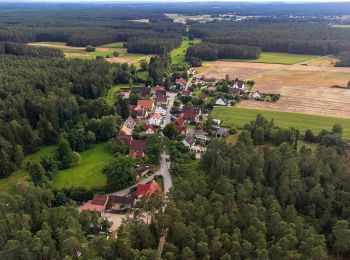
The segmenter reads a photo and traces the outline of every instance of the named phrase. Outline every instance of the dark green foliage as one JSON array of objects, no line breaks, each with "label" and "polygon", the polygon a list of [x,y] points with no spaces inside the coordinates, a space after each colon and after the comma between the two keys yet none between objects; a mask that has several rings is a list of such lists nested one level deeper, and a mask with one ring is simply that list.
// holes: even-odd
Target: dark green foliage
[{"label": "dark green foliage", "polygon": [[159,164],[160,159],[160,155],[163,149],[163,142],[162,137],[156,134],[152,134],[147,137],[146,142],[147,148],[146,146],[146,151],[145,153],[148,158],[149,162],[153,164]]},{"label": "dark green foliage", "polygon": [[110,190],[117,191],[125,188],[135,183],[136,178],[135,169],[134,171],[135,164],[134,160],[130,157],[126,156],[118,156],[112,161],[103,168],[103,172],[107,177],[107,184]]},{"label": "dark green foliage", "polygon": [[350,67],[350,51],[345,51],[347,52],[342,52],[337,55],[339,59],[339,62],[336,63],[336,66],[341,67]]},{"label": "dark green foliage", "polygon": [[274,23],[254,21],[242,22],[225,22],[216,22],[201,24],[196,24],[191,26],[190,33],[196,37],[203,38],[203,41],[222,45],[228,44],[245,45],[260,47],[262,51],[273,52],[281,52],[307,54],[317,54],[321,55],[330,54],[337,54],[342,51],[346,51],[350,50],[348,43],[350,39],[350,31],[346,28],[334,28],[324,24],[311,23]]},{"label": "dark green foliage", "polygon": [[194,57],[203,60],[231,59],[256,59],[259,57],[261,50],[260,48],[249,46],[243,45],[223,44],[201,43],[203,44],[194,45],[188,48],[186,54],[186,60],[189,60]]},{"label": "dark green foliage", "polygon": [[186,57],[186,61],[193,67],[201,67],[202,65],[202,60],[200,58],[196,57]]},{"label": "dark green foliage", "polygon": [[167,124],[163,129],[163,132],[164,136],[168,137],[169,139],[173,139],[177,137],[179,134],[174,124],[170,123],[171,124]]},{"label": "dark green foliage", "polygon": [[93,52],[97,49],[96,48],[90,45],[88,45],[88,47],[87,45],[85,49],[86,51],[87,52]]},{"label": "dark green foliage", "polygon": [[52,48],[42,47],[29,46],[25,44],[20,43],[8,42],[0,42],[0,54],[8,54],[21,56],[40,57],[59,57],[63,58],[64,56],[63,52],[61,50]]}]

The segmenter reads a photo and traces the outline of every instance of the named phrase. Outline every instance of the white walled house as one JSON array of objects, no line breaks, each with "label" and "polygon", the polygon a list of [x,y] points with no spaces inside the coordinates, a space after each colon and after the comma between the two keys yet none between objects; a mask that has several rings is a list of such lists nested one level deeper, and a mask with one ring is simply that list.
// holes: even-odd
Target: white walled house
[{"label": "white walled house", "polygon": [[162,120],[162,118],[160,114],[156,113],[154,113],[150,119],[148,121],[149,124],[159,126],[161,124]]},{"label": "white walled house", "polygon": [[166,109],[160,106],[156,106],[158,107],[155,107],[154,112],[159,114],[163,116],[167,115],[166,114]]}]

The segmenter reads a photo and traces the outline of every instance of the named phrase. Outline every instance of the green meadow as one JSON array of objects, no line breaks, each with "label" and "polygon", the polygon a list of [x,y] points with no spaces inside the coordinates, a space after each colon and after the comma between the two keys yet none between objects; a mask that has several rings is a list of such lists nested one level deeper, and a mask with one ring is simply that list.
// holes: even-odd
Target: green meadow
[{"label": "green meadow", "polygon": [[281,64],[290,65],[299,63],[320,57],[321,56],[313,55],[293,54],[286,53],[270,52],[262,52],[259,58],[254,60],[249,60],[231,59],[229,60],[236,61],[248,62],[257,63],[266,63]]},{"label": "green meadow", "polygon": [[217,118],[222,120],[222,125],[225,127],[230,127],[243,128],[245,124],[246,124],[255,119],[257,114],[263,115],[268,120],[274,119],[275,125],[284,128],[294,127],[299,129],[302,133],[303,132],[308,129],[311,129],[317,135],[322,129],[331,130],[334,124],[337,123],[341,124],[343,128],[343,135],[346,139],[350,139],[350,119],[304,114],[284,112],[271,111],[254,109],[250,109],[234,107],[217,107],[211,114],[213,118]]},{"label": "green meadow", "polygon": [[29,178],[29,174],[26,168],[27,163],[32,162],[39,162],[40,158],[46,155],[51,155],[54,151],[56,147],[57,146],[48,146],[43,148],[42,148],[37,152],[32,154],[25,157],[19,169],[12,173],[9,177],[1,179],[0,180],[0,192],[5,191],[10,193],[14,193],[16,185],[27,180]]},{"label": "green meadow", "polygon": [[55,187],[59,189],[66,188],[78,188],[82,187],[87,189],[103,187],[106,183],[106,176],[102,172],[103,167],[110,161],[112,160],[113,156],[108,150],[107,145],[109,144],[107,142],[93,145],[90,149],[80,153],[81,159],[80,164],[59,172],[55,178],[53,182]]},{"label": "green meadow", "polygon": [[201,43],[201,39],[199,39],[197,38],[192,41],[189,40],[188,37],[183,37],[183,39],[180,47],[175,49],[171,51],[170,56],[171,54],[172,63],[174,64],[178,64],[184,61],[185,61],[185,56],[187,48],[191,47],[190,46],[190,43],[197,44]]}]

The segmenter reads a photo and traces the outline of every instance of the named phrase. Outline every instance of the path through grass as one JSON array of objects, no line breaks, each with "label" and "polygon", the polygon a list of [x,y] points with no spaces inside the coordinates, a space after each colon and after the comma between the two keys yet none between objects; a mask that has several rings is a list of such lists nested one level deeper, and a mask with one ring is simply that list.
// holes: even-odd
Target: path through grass
[{"label": "path through grass", "polygon": [[184,61],[185,61],[185,56],[187,48],[191,47],[190,43],[197,44],[201,43],[201,39],[197,38],[193,40],[189,40],[188,37],[183,37],[183,39],[180,47],[175,49],[171,51],[170,56],[171,54],[172,63],[174,64],[178,64]]}]

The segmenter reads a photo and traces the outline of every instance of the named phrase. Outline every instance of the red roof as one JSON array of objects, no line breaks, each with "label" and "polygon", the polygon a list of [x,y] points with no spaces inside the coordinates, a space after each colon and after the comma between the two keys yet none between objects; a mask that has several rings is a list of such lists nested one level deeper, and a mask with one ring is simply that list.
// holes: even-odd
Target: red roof
[{"label": "red roof", "polygon": [[176,83],[186,83],[186,79],[180,78],[178,79],[176,79]]},{"label": "red roof", "polygon": [[180,126],[184,125],[185,121],[184,123],[184,119],[183,115],[180,115],[180,116],[176,118],[176,122],[175,123],[176,125],[180,125]]},{"label": "red roof", "polygon": [[158,85],[154,87],[153,90],[154,91],[164,91],[165,89],[165,87],[163,86]]},{"label": "red roof", "polygon": [[118,134],[115,139],[116,142],[121,142],[129,146],[131,142],[133,139],[131,135],[126,135]]},{"label": "red roof", "polygon": [[186,133],[186,129],[187,130],[185,126],[181,125],[175,125],[177,131],[181,134],[182,133]]},{"label": "red roof", "polygon": [[130,113],[135,110],[136,106],[137,105],[129,105],[128,107],[129,113]]},{"label": "red roof", "polygon": [[144,157],[144,153],[146,150],[146,141],[144,140],[132,140],[129,147],[129,156],[133,157],[134,158],[140,158]]},{"label": "red roof", "polygon": [[182,90],[182,95],[187,96],[191,95],[192,93],[192,92],[188,90],[184,90],[183,92]]},{"label": "red roof", "polygon": [[137,187],[136,193],[138,197],[145,195],[148,197],[151,197],[153,193],[158,192],[162,192],[161,188],[160,187],[157,182],[153,180],[153,181],[150,182],[145,184],[138,184]]},{"label": "red roof", "polygon": [[103,212],[105,208],[108,201],[108,195],[105,195],[95,194],[92,200],[90,200],[85,203],[81,206],[80,205],[80,210],[85,211],[92,211],[99,212],[99,213]]},{"label": "red roof", "polygon": [[145,109],[149,109],[149,110],[153,108],[154,103],[153,100],[138,100],[137,102],[137,106],[139,106]]},{"label": "red roof", "polygon": [[149,124],[147,125],[145,125],[144,130],[145,132],[149,130],[150,128],[153,132],[157,132],[156,131],[153,125]]}]

